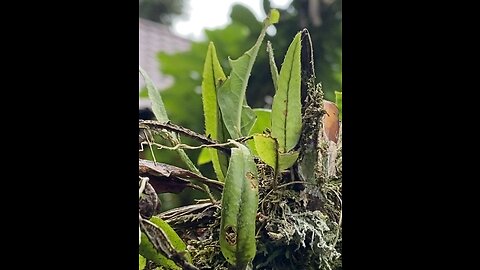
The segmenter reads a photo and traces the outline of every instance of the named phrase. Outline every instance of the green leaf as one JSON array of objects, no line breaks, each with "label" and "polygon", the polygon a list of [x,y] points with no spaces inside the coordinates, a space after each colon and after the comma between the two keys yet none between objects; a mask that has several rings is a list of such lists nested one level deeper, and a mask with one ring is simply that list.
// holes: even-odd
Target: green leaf
[{"label": "green leaf", "polygon": [[142,234],[142,238],[141,240],[142,242],[139,248],[139,253],[147,259],[152,261],[158,265],[165,266],[167,269],[180,270],[182,269],[171,260],[167,259],[167,257],[161,253],[157,252],[152,243],[148,240],[147,236],[143,233]]},{"label": "green leaf", "polygon": [[205,126],[206,134],[211,136],[211,138],[216,140],[218,139],[219,111],[217,104],[217,87],[220,83],[220,81],[225,81],[226,77],[220,64],[217,57],[215,47],[213,43],[214,42],[210,42],[207,53],[205,61],[203,73],[202,90],[202,95],[203,105],[205,120]]},{"label": "green leaf", "polygon": [[[247,136],[250,132],[252,128],[255,123],[257,117],[255,111],[250,107],[248,105],[244,105],[242,106],[241,125],[241,132],[243,136]],[[243,102],[246,104],[246,100]]]},{"label": "green leaf", "polygon": [[[139,247],[139,251],[140,255],[153,262],[160,266],[166,267],[167,269],[180,270],[183,269],[178,266],[175,262],[167,258],[166,254],[156,250],[146,235],[142,233],[141,243]],[[192,262],[190,254],[189,254],[185,244],[182,240],[172,228],[166,222],[159,218],[154,216],[149,220],[153,223],[159,227],[166,236],[167,236],[168,240],[166,244],[170,244],[173,249],[179,253],[183,253],[187,259],[188,262]]]},{"label": "green leaf", "polygon": [[[262,134],[266,129],[270,129],[271,127],[271,110],[269,109],[257,108],[252,110],[256,113],[256,120],[251,130],[250,131],[249,135],[258,134]],[[254,140],[247,140],[247,145],[250,150],[254,156],[259,156],[256,149]]]},{"label": "green leaf", "polygon": [[237,147],[232,149],[229,166],[222,195],[222,204],[220,234],[220,246],[223,255],[230,264],[237,266],[237,269],[243,269],[251,263],[256,253],[255,224],[257,211],[258,199],[258,178],[256,165],[250,152],[247,147],[239,143],[232,141]]},{"label": "green leaf", "polygon": [[279,153],[279,171],[282,171],[287,169],[293,166],[293,165],[296,161],[298,159],[299,153],[300,152],[294,151],[286,153]]},{"label": "green leaf", "polygon": [[186,245],[171,226],[166,222],[160,218],[155,216],[154,216],[149,220],[153,223],[156,224],[159,228],[163,230],[167,236],[170,242],[175,249],[177,251],[185,254],[189,262],[192,262],[190,255],[188,252]]},{"label": "green leaf", "polygon": [[339,119],[342,120],[342,92],[340,91],[335,91],[336,100],[335,102],[338,108],[339,112]]},{"label": "green leaf", "polygon": [[269,57],[269,62],[271,74],[275,92],[279,91],[278,90],[278,78],[279,76],[277,67],[275,62],[272,45],[271,45],[270,41],[267,41],[267,50]]},{"label": "green leaf", "polygon": [[287,52],[279,75],[278,86],[278,90],[274,97],[272,107],[272,134],[278,141],[281,153],[286,153],[295,147],[299,139],[302,125],[300,92],[301,86],[301,70],[300,61],[301,43],[300,39],[301,33],[299,31],[290,45]]},{"label": "green leaf", "polygon": [[256,108],[257,109],[253,109],[257,117],[255,123],[250,131],[249,135],[255,134],[258,133],[262,133],[267,129],[271,129],[271,111],[270,109]]},{"label": "green leaf", "polygon": [[280,18],[280,14],[278,10],[276,9],[272,9],[271,11],[270,9],[269,20],[271,24],[273,24],[278,23],[278,22]]},{"label": "green leaf", "polygon": [[265,13],[268,13],[271,9],[271,7],[270,0],[263,0],[263,9]]},{"label": "green leaf", "polygon": [[255,16],[250,9],[240,4],[236,4],[232,7],[230,16],[232,20],[232,21],[237,22],[246,26],[250,29],[251,32],[258,33],[261,29],[262,25]]},{"label": "green leaf", "polygon": [[146,72],[140,67],[139,66],[139,71],[145,81],[146,87],[148,91],[148,95],[152,103],[152,110],[157,120],[161,122],[165,122],[169,121],[168,116],[165,109],[164,104],[160,95],[160,93],[153,83],[152,81]]},{"label": "green leaf", "polygon": [[212,161],[210,151],[211,149],[206,148],[202,148],[202,150],[201,150],[197,160],[197,165],[203,165],[208,163]]},{"label": "green leaf", "polygon": [[276,171],[281,171],[285,170],[289,168],[294,164],[298,157],[299,153],[295,151],[290,152],[286,153],[279,153],[278,144],[277,140],[267,135],[261,134],[254,135],[254,139],[256,150],[261,160],[271,167]]},{"label": "green leaf", "polygon": [[146,260],[143,256],[139,255],[139,270],[143,270],[145,268],[146,264]]},{"label": "green leaf", "polygon": [[139,98],[148,98],[148,89],[145,87],[144,87],[140,90],[139,94]]},{"label": "green leaf", "polygon": [[254,139],[256,150],[261,160],[271,167],[276,170],[278,166],[278,144],[277,140],[269,136],[261,134],[254,135]]},{"label": "green leaf", "polygon": [[[204,66],[202,85],[202,91],[203,107],[205,119],[205,131],[211,138],[220,142],[226,141],[223,132],[223,125],[219,108],[217,104],[217,88],[227,79],[217,57],[216,50],[213,42],[210,42],[208,48]],[[227,159],[224,154],[214,149],[207,150],[210,154],[214,169],[215,172],[219,181],[224,181],[224,175],[227,169]]]},{"label": "green leaf", "polygon": [[229,133],[231,138],[235,139],[249,134],[242,134],[242,112],[245,104],[245,94],[249,78],[260,46],[264,38],[267,27],[271,24],[268,18],[264,22],[264,26],[254,46],[237,59],[233,60],[229,57],[229,62],[232,69],[230,75],[227,80],[218,90],[218,104],[219,104],[225,126]]}]

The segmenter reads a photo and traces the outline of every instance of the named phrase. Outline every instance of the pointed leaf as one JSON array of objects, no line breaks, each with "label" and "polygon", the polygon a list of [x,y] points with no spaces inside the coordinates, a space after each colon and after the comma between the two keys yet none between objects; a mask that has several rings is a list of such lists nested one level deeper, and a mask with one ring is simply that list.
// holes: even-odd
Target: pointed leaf
[{"label": "pointed leaf", "polygon": [[272,45],[271,45],[270,41],[267,41],[267,50],[269,57],[269,62],[271,74],[275,92],[279,91],[278,90],[278,78],[279,76],[277,67],[275,62]]},{"label": "pointed leaf", "polygon": [[229,58],[229,62],[232,69],[230,75],[227,80],[218,90],[218,104],[219,104],[225,126],[229,133],[231,138],[236,139],[246,134],[242,134],[242,125],[241,121],[246,89],[247,89],[248,80],[260,46],[264,38],[266,32],[266,28],[271,25],[271,23],[268,17],[264,22],[263,28],[254,46],[237,59],[233,60]]},{"label": "pointed leaf", "polygon": [[146,87],[148,91],[148,95],[152,103],[152,110],[157,120],[161,122],[165,122],[169,121],[168,116],[165,109],[164,104],[160,95],[160,93],[153,83],[152,81],[146,72],[140,67],[139,70],[140,74],[141,74],[145,81]]},{"label": "pointed leaf", "polygon": [[299,139],[302,125],[300,92],[301,84],[300,54],[301,50],[301,43],[300,39],[301,33],[299,31],[290,45],[287,52],[279,75],[278,88],[273,100],[272,109],[272,134],[278,141],[281,153],[287,152],[295,147]]},{"label": "pointed leaf", "polygon": [[221,81],[225,81],[226,77],[224,73],[217,57],[215,47],[211,41],[208,48],[204,66],[202,85],[202,93],[203,107],[205,119],[205,126],[206,134],[211,136],[211,138],[217,140],[218,138],[218,125],[219,111],[217,103],[217,87]]},{"label": "pointed leaf", "polygon": [[[202,85],[202,92],[203,106],[205,121],[205,132],[213,139],[222,143],[226,139],[223,133],[223,125],[219,108],[217,104],[217,94],[219,85],[223,83],[226,79],[225,75],[217,57],[216,51],[213,42],[210,42],[208,48],[204,66]],[[213,163],[214,170],[219,181],[224,181],[224,175],[227,169],[227,159],[224,154],[214,149],[207,150],[211,157],[210,157]]]},{"label": "pointed leaf", "polygon": [[257,211],[258,199],[258,178],[256,165],[250,152],[244,145],[234,142],[237,147],[232,149],[232,153],[230,158],[230,162],[225,181],[225,186],[222,195],[222,204],[220,234],[220,246],[223,255],[230,264],[238,266],[236,269],[243,269],[251,263],[256,253],[255,224]]}]

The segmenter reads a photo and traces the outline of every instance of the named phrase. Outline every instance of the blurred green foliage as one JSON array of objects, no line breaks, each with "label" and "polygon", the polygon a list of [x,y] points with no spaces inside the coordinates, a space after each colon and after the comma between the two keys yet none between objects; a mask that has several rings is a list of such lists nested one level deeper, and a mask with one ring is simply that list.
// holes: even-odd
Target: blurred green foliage
[{"label": "blurred green foliage", "polygon": [[139,0],[139,17],[167,25],[171,25],[173,17],[181,15],[183,10],[184,4],[184,0]]}]

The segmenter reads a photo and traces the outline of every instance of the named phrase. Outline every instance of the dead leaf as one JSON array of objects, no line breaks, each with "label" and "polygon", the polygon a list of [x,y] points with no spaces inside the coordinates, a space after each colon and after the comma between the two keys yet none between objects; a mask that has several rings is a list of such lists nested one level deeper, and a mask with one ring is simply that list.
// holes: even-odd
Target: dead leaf
[{"label": "dead leaf", "polygon": [[335,142],[336,144],[338,140],[339,128],[339,112],[338,108],[335,104],[329,101],[325,100],[323,102],[324,108],[327,113],[324,115],[323,122],[324,131],[326,135],[326,136],[329,140]]}]

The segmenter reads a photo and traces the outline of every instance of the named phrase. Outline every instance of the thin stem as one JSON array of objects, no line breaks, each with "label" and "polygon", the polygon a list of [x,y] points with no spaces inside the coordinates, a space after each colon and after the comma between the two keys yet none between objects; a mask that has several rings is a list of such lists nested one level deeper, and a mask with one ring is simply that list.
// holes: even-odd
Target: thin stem
[{"label": "thin stem", "polygon": [[[220,143],[205,136],[206,135],[199,134],[189,129],[173,124],[169,122],[164,123],[152,120],[139,120],[139,127],[143,129],[162,130],[166,130],[171,132],[175,132],[189,137],[194,139],[202,143],[206,146],[199,147],[204,147],[209,146],[215,148],[228,154],[230,154],[230,149],[226,146],[233,145],[229,143]],[[241,143],[249,140],[253,138],[253,135],[250,136],[242,137],[233,140]],[[185,149],[189,149],[194,150],[200,148],[197,148],[176,142],[174,145],[182,145],[178,148]],[[168,149],[167,146],[163,148]],[[177,150],[175,149],[169,149],[172,150]],[[171,138],[168,139],[171,141]]]},{"label": "thin stem", "polygon": [[[176,150],[175,150],[179,155],[183,162],[185,163],[189,170],[195,173],[200,176],[203,176],[199,169],[193,164],[193,163],[183,149],[178,149]],[[202,183],[200,186],[201,186],[203,190],[214,205],[217,203],[215,198],[207,185]],[[170,133],[167,133],[168,139],[172,145],[176,145],[181,143]]]},{"label": "thin stem", "polygon": [[204,144],[197,146],[192,146],[181,143],[177,144],[173,147],[171,147],[157,143],[153,143],[151,144],[157,146],[159,150],[164,149],[171,150],[186,149],[191,150],[195,150],[207,147],[210,147],[220,149],[224,149],[219,147],[221,147],[231,145],[230,141],[226,143],[210,144]]},{"label": "thin stem", "polygon": [[203,187],[193,184],[187,184],[186,186],[196,190],[205,192],[205,189],[204,191]]},{"label": "thin stem", "polygon": [[[172,132],[178,133],[187,136],[200,142],[204,144],[219,144],[217,142],[205,136],[206,135],[199,134],[189,129],[173,124],[169,122],[164,123],[156,121],[150,120],[139,120],[139,127],[142,128],[152,129],[154,130],[163,129]],[[229,149],[222,148],[218,149],[229,153]]]},{"label": "thin stem", "polygon": [[149,139],[149,136],[147,135],[145,130],[143,130],[145,137],[149,146],[150,152],[151,152],[154,163],[156,165],[157,162],[156,161],[155,155],[151,146],[152,144]]}]

